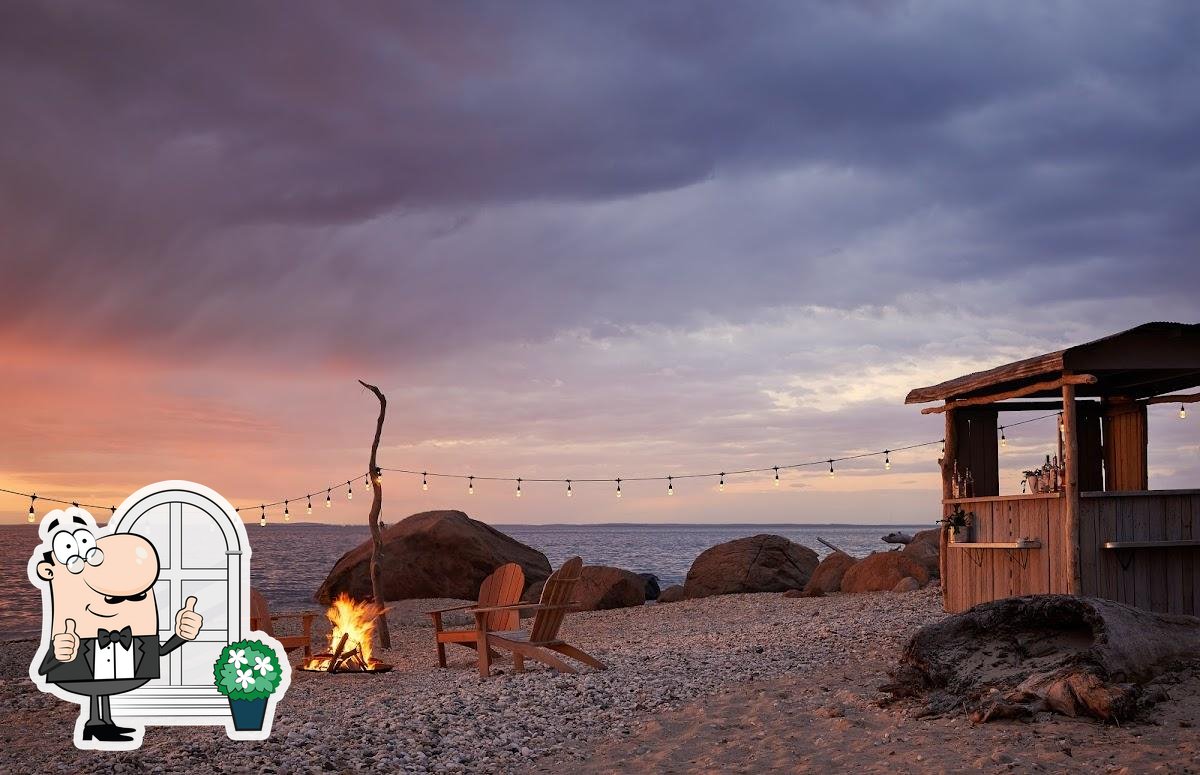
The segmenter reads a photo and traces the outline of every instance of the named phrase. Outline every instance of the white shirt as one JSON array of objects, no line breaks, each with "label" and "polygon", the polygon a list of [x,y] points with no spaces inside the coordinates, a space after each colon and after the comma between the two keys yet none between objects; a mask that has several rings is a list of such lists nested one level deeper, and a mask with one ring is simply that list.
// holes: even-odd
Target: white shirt
[{"label": "white shirt", "polygon": [[94,678],[98,680],[111,679],[134,679],[134,661],[132,643],[127,649],[118,642],[114,642],[102,647],[97,646],[94,655]]}]

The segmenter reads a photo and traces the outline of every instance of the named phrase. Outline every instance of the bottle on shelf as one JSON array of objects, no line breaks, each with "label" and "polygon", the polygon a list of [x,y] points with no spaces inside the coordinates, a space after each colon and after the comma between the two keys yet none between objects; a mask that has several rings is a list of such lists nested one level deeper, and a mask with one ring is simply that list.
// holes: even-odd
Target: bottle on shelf
[{"label": "bottle on shelf", "polygon": [[966,498],[971,498],[975,497],[975,492],[973,476],[969,468],[966,471],[964,479],[964,489]]}]

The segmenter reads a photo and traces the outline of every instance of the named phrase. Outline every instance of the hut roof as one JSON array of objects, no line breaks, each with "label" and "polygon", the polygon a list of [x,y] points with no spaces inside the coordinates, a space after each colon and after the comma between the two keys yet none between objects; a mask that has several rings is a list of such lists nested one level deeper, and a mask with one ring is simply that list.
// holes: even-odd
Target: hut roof
[{"label": "hut roof", "polygon": [[[936,385],[913,389],[907,396],[906,403],[921,403],[938,400],[958,400],[1023,388],[1036,383],[1058,378],[1064,372],[1093,374],[1099,380],[1094,384],[1077,386],[1077,396],[1123,396],[1141,398],[1200,385],[1200,325],[1168,322],[1152,322],[1093,341],[952,379]],[[1028,394],[1029,398],[1059,395],[1059,388]]]}]

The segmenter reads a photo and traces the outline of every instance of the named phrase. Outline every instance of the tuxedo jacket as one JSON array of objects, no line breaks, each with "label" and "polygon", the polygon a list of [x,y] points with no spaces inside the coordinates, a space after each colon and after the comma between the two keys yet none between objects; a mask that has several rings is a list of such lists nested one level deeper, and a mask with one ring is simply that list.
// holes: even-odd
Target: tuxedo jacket
[{"label": "tuxedo jacket", "polygon": [[[74,660],[67,662],[61,662],[55,658],[52,647],[50,646],[38,672],[46,676],[46,680],[52,683],[62,683],[84,681],[98,681],[94,678],[96,638],[82,638]],[[156,635],[134,637],[132,646],[134,663],[134,679],[155,679],[159,677],[159,657],[173,651],[187,641],[174,634],[164,643],[160,644]],[[125,680],[123,679],[99,679],[102,680]]]}]

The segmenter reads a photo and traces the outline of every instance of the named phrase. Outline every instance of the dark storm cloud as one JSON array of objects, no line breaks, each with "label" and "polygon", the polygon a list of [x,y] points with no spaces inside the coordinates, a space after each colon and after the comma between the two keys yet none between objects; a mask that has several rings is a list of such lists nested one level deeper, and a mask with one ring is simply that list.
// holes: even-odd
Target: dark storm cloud
[{"label": "dark storm cloud", "polygon": [[3,305],[0,321],[86,343],[94,337],[160,352],[212,348],[253,353],[412,356],[515,339],[541,339],[568,328],[756,320],[772,308],[817,304],[841,307],[942,303],[959,283],[987,281],[1012,305],[1130,295],[1159,300],[1164,311],[1185,310],[1197,282],[1200,96],[1200,10],[1190,3],[937,4],[933,3],[347,3],[14,3],[0,6],[0,216],[4,280],[41,304]]}]

